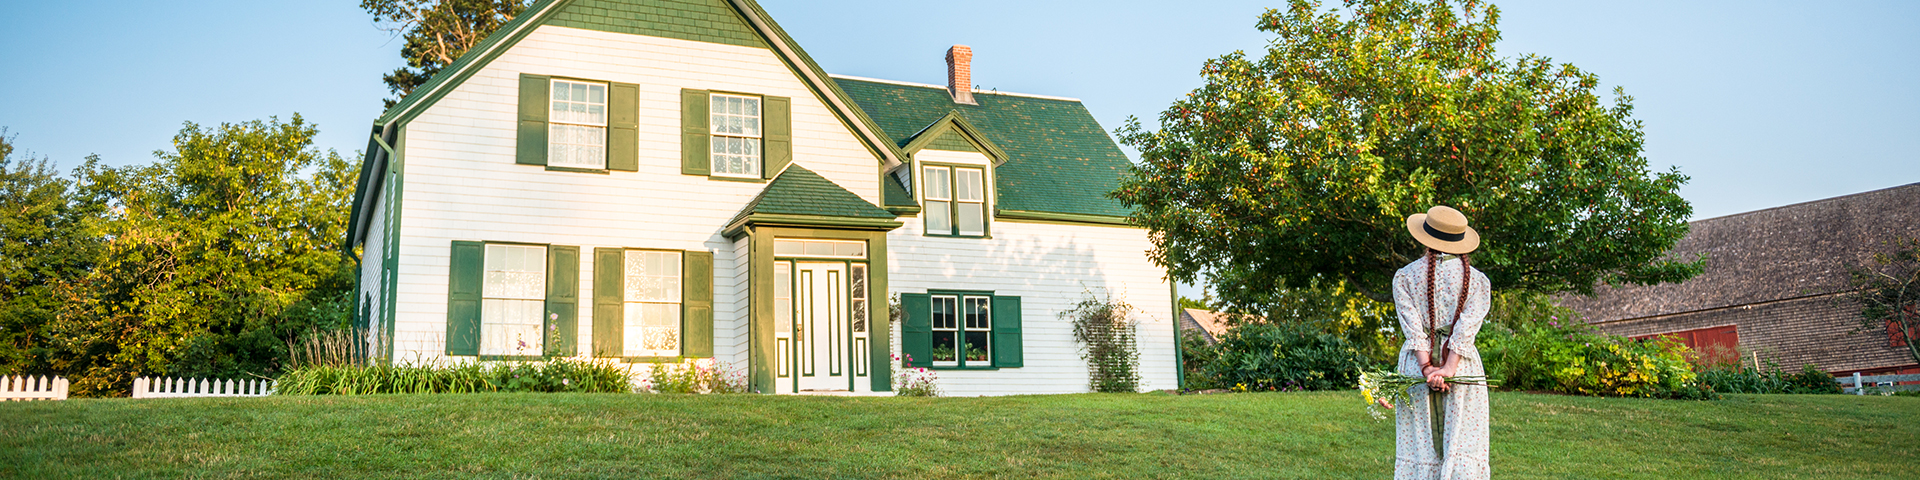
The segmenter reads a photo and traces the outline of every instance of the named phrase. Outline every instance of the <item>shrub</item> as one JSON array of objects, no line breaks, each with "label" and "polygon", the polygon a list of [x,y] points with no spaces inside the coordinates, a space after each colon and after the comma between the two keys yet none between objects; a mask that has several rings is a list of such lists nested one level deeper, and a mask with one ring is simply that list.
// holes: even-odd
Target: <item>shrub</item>
[{"label": "shrub", "polygon": [[728,369],[725,363],[710,359],[702,359],[678,363],[653,363],[648,376],[641,388],[656,393],[743,393],[747,391],[747,381],[744,369],[738,368]]},{"label": "shrub", "polygon": [[623,366],[567,359],[550,359],[542,362],[479,362],[450,365],[432,364],[372,365],[308,365],[289,369],[277,378],[277,393],[289,395],[341,395],[407,393],[549,392],[631,393],[631,372]]},{"label": "shrub", "polygon": [[1221,384],[1207,374],[1206,367],[1218,357],[1218,348],[1207,342],[1205,338],[1197,334],[1190,334],[1183,332],[1180,342],[1182,366],[1184,377],[1184,390],[1204,390],[1224,388]]},{"label": "shrub", "polygon": [[1799,373],[1787,373],[1776,365],[1770,364],[1771,369],[1764,371],[1758,369],[1744,368],[1736,364],[1727,367],[1705,370],[1700,375],[1702,382],[1709,384],[1715,391],[1723,393],[1780,394],[1842,394],[1842,388],[1830,374],[1811,365],[1805,365]]},{"label": "shrub", "polygon": [[1340,390],[1350,388],[1356,381],[1359,370],[1374,366],[1374,362],[1345,338],[1298,325],[1248,324],[1231,328],[1218,345],[1214,356],[1202,369],[1206,380],[1239,391]]},{"label": "shrub", "polygon": [[925,397],[931,397],[938,396],[937,377],[931,370],[923,367],[904,367],[904,363],[911,363],[911,355],[906,356],[903,363],[901,355],[893,355],[895,374],[893,380],[893,386],[896,396]]},{"label": "shrub", "polygon": [[1503,389],[1545,391],[1582,395],[1663,398],[1706,399],[1715,397],[1712,387],[1699,381],[1689,360],[1697,357],[1684,345],[1667,338],[1638,341],[1594,331],[1572,311],[1540,302],[1540,298],[1517,294],[1502,294],[1476,340],[1489,376],[1498,378]]}]

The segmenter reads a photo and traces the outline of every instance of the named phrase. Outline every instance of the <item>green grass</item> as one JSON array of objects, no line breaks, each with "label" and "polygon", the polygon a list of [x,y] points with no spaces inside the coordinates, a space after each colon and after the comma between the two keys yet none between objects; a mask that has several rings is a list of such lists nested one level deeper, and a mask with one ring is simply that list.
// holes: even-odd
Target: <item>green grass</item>
[{"label": "green grass", "polygon": [[[398,395],[152,400],[107,399],[0,404],[0,476],[26,478],[197,477],[658,478],[976,478],[1021,477],[1383,478],[1391,475],[1393,425],[1367,417],[1355,393],[1335,392],[1207,395],[1103,394],[985,398],[858,398],[593,394]],[[1825,395],[1740,395],[1713,402],[1593,398],[1497,392],[1493,397],[1492,468],[1501,478],[1910,478],[1920,455],[1920,398]]]}]

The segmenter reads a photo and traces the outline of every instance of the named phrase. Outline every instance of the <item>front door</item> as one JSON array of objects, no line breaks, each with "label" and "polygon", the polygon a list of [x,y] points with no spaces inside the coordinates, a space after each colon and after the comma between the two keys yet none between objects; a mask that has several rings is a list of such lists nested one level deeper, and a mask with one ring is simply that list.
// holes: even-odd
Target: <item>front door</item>
[{"label": "front door", "polygon": [[842,262],[782,262],[776,262],[775,317],[776,390],[780,393],[842,391],[867,391],[869,386],[855,380],[866,381],[865,351],[868,347],[864,315],[856,315],[855,308],[866,308],[864,294],[852,294],[855,288],[865,288],[865,278],[855,279],[849,275],[865,273],[865,265]]}]

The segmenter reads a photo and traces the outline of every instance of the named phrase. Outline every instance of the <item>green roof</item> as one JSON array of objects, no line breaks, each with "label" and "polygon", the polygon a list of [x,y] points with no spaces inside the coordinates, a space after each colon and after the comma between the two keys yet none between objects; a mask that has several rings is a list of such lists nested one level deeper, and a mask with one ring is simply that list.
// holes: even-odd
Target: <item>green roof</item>
[{"label": "green roof", "polygon": [[944,88],[837,78],[833,79],[887,135],[902,147],[919,133],[951,112],[958,114],[1006,153],[1008,160],[995,169],[998,209],[1009,210],[1111,216],[1126,216],[1131,212],[1118,201],[1106,197],[1129,172],[1131,162],[1079,101],[980,92],[973,96],[978,105],[955,104]]},{"label": "green roof", "polygon": [[751,214],[805,215],[850,218],[871,218],[893,220],[896,216],[823,177],[794,163],[768,184],[729,224],[733,224]]}]

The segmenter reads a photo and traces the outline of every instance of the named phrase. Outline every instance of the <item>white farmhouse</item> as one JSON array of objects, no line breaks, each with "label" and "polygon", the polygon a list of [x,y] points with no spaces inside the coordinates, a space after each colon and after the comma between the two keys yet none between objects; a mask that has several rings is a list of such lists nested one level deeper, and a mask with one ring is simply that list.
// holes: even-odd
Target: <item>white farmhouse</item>
[{"label": "white farmhouse", "polygon": [[[1163,271],[1150,261],[1148,232],[1125,224],[1126,208],[1105,196],[1127,171],[1127,159],[1077,99],[972,90],[967,47],[950,50],[948,86],[826,75],[753,0],[547,0],[538,2],[378,118],[354,200],[348,247],[361,250],[359,316],[377,350],[391,361],[513,360],[562,355],[632,363],[710,358],[748,369],[751,389],[761,393],[887,392],[895,354],[936,371],[946,395],[981,395],[1084,392],[1088,372],[1062,313],[1084,298],[1110,295],[1136,306],[1143,389],[1176,388],[1178,373],[1172,292]],[[897,297],[904,318],[890,322],[889,302]]]}]

